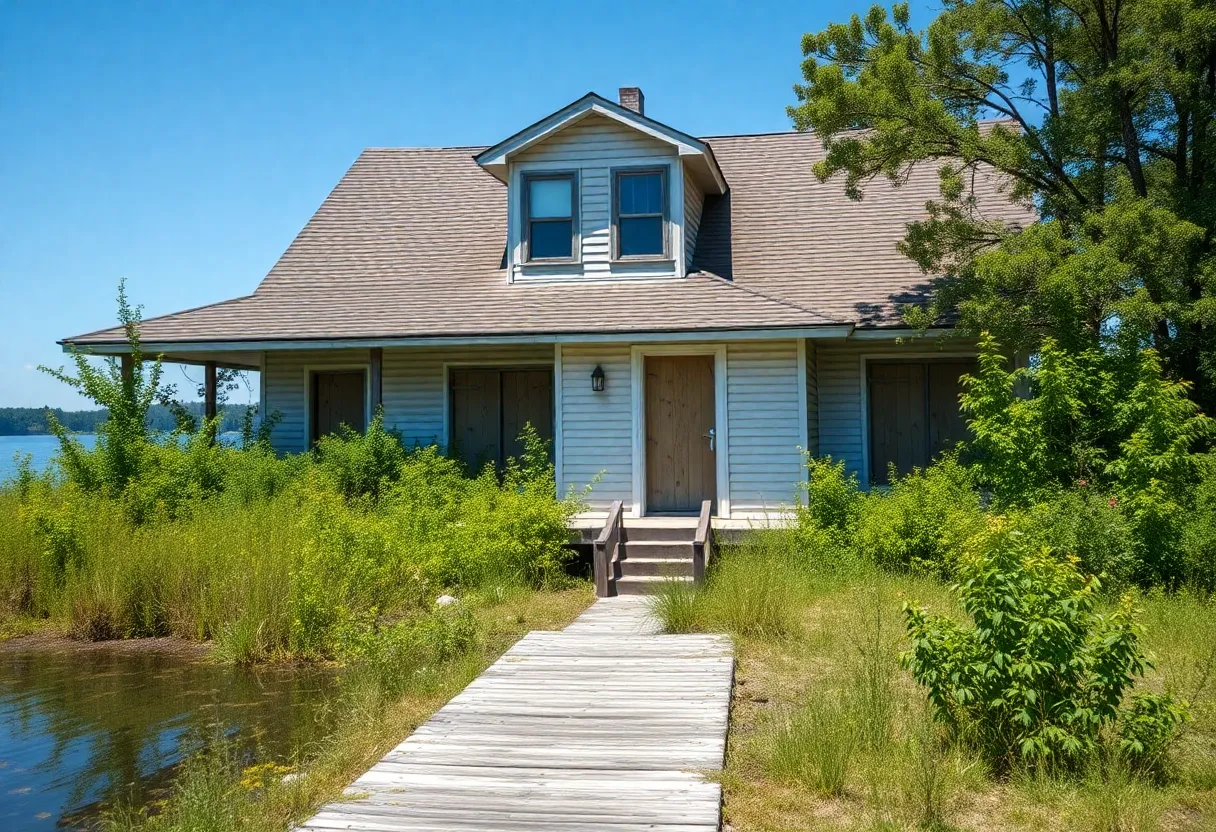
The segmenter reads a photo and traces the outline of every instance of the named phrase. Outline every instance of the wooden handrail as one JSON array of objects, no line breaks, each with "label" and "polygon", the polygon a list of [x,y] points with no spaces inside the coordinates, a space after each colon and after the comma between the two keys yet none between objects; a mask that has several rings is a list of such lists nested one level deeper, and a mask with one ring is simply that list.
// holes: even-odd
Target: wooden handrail
[{"label": "wooden handrail", "polygon": [[617,500],[612,503],[606,523],[593,545],[593,558],[594,578],[597,597],[607,597],[615,593],[615,575],[613,575],[613,564],[617,557],[617,551],[622,539],[622,527],[623,501]]},{"label": "wooden handrail", "polygon": [[712,554],[713,545],[711,519],[712,501],[706,499],[702,504],[697,527],[693,543],[693,575],[695,583],[701,583],[704,579],[707,566]]}]

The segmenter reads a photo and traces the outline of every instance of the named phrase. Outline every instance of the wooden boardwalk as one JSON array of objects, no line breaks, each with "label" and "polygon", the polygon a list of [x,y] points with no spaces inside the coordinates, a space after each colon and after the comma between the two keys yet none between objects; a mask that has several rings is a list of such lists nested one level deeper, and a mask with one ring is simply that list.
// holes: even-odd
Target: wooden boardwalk
[{"label": "wooden boardwalk", "polygon": [[722,768],[734,663],[729,640],[721,636],[655,634],[643,598],[602,598],[562,632],[531,632],[349,788],[347,800],[325,806],[301,828],[312,830],[365,830],[379,832],[440,832],[482,830],[527,830],[531,832],[591,832],[649,830],[656,832],[710,832],[719,828],[721,787],[700,774]]}]

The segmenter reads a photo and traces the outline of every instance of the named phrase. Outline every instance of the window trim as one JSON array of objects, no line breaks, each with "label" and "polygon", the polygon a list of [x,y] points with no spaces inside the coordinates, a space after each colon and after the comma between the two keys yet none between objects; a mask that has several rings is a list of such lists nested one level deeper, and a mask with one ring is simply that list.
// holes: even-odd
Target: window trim
[{"label": "window trim", "polygon": [[[671,225],[670,165],[647,165],[611,168],[611,261],[624,263],[666,261],[672,261]],[[662,201],[661,217],[663,249],[661,253],[652,254],[622,255],[620,249],[620,236],[619,183],[622,175],[637,175],[639,174],[659,174],[661,183]],[[654,214],[628,215],[626,217],[650,217]]]},{"label": "window trim", "polygon": [[[579,171],[575,170],[538,171],[522,171],[520,175],[521,189],[521,206],[522,228],[521,238],[523,253],[522,264],[567,264],[580,262],[581,256],[579,181]],[[532,220],[530,216],[530,182],[539,180],[569,180],[571,184],[571,255],[567,257],[533,257],[531,251],[531,238]]]}]

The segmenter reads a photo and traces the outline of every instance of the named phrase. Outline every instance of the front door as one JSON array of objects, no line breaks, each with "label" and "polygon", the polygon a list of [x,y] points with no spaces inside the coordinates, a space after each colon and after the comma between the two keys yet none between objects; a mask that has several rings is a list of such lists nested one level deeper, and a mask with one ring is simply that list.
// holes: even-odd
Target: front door
[{"label": "front door", "polygon": [[314,443],[319,438],[339,431],[340,426],[345,425],[356,431],[363,431],[367,424],[365,407],[366,401],[365,375],[363,370],[315,371],[312,376],[312,389],[311,439]]},{"label": "front door", "polygon": [[646,356],[645,363],[646,502],[648,513],[694,513],[699,511],[703,500],[716,500],[716,463],[714,355],[694,355],[690,356]]}]

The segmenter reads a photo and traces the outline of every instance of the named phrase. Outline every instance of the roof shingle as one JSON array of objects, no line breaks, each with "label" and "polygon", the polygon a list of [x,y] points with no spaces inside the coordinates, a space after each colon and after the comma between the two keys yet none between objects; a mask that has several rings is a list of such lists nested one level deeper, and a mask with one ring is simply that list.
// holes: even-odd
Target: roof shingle
[{"label": "roof shingle", "polygon": [[[895,248],[909,221],[924,215],[924,202],[937,196],[937,171],[922,165],[898,188],[883,180],[869,184],[862,202],[848,200],[839,182],[818,183],[811,166],[823,156],[822,143],[811,133],[708,138],[731,192],[706,203],[692,273],[685,279],[509,285],[504,267],[507,210],[505,186],[479,168],[472,157],[483,148],[369,149],[363,152],[252,295],[144,321],[142,339],[153,343],[624,332],[793,327],[848,323],[879,325],[898,323],[894,304],[922,296],[928,279]],[[1033,221],[1033,212],[1004,199],[995,176],[979,177],[976,186],[979,201],[993,217],[1022,225]],[[82,345],[122,342],[122,329],[109,329],[65,340]]]}]

